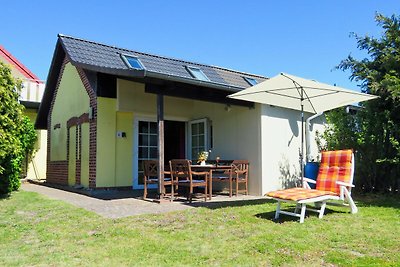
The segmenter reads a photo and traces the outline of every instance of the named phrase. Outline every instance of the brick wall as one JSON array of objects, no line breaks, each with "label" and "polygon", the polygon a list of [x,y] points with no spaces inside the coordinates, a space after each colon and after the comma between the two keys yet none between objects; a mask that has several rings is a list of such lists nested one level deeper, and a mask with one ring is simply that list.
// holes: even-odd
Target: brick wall
[{"label": "brick wall", "polygon": [[53,161],[47,162],[47,182],[56,184],[67,185],[68,183],[68,161],[64,160],[66,161]]},{"label": "brick wall", "polygon": [[90,100],[90,106],[92,109],[92,116],[89,120],[90,125],[89,128],[89,188],[96,188],[96,164],[97,142],[97,99],[95,91],[91,86],[87,76],[85,72],[81,68],[77,68],[78,73],[85,88],[89,96]]}]

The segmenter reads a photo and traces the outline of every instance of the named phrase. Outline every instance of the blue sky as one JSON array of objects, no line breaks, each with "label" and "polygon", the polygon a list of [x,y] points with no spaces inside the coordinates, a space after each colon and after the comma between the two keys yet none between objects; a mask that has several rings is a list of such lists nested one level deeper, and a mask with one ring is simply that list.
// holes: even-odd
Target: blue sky
[{"label": "blue sky", "polygon": [[333,69],[339,62],[350,54],[360,58],[366,56],[357,49],[355,39],[350,37],[351,31],[363,35],[380,36],[381,30],[374,21],[375,11],[385,15],[400,14],[400,6],[398,0],[373,1],[369,0],[349,0],[326,1],[317,0],[291,1],[213,1],[209,0],[197,1],[150,1],[96,1],[92,0],[48,1],[21,1],[2,2],[2,26],[0,30],[0,43],[41,79],[46,80],[58,33],[69,35],[120,47],[218,66],[272,77],[280,72],[284,72],[352,89],[357,89],[357,84],[348,80],[349,73]]}]

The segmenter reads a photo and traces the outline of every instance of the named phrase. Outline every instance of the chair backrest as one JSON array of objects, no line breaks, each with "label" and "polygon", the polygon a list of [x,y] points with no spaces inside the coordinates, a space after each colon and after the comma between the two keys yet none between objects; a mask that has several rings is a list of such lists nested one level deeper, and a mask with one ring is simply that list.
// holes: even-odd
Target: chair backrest
[{"label": "chair backrest", "polygon": [[249,162],[246,160],[234,160],[231,164],[231,170],[233,173],[238,172],[238,173],[247,175],[247,174],[249,167]]},{"label": "chair backrest", "polygon": [[174,180],[185,179],[191,179],[191,174],[190,161],[186,159],[174,159],[170,160],[170,168],[171,176]]},{"label": "chair backrest", "polygon": [[347,150],[327,151],[323,151],[321,157],[321,161],[317,178],[316,187],[317,190],[328,191],[336,193],[338,196],[340,193],[340,187],[335,182],[339,181],[351,184],[353,182],[354,170],[354,156],[352,150],[348,149]]},{"label": "chair backrest", "polygon": [[144,176],[148,178],[151,177],[158,177],[158,161],[156,160],[144,160],[143,162],[143,166]]}]

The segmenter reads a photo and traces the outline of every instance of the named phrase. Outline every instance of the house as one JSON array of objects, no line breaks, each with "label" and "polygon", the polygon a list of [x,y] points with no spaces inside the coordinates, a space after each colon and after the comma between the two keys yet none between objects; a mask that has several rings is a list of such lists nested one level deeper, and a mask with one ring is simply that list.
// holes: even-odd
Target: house
[{"label": "house", "polygon": [[42,102],[36,122],[36,128],[48,130],[47,182],[95,189],[102,188],[128,187],[135,189],[143,188],[141,162],[146,159],[157,158],[157,141],[158,135],[157,114],[162,108],[164,119],[164,157],[166,162],[173,158],[183,158],[196,159],[198,152],[211,150],[210,159],[218,156],[222,159],[248,159],[250,163],[249,191],[256,196],[280,187],[298,172],[298,160],[300,117],[298,112],[286,109],[226,98],[228,95],[263,81],[266,77],[223,68],[129,50],[59,34],[55,49]]},{"label": "house", "polygon": [[[45,88],[44,82],[42,81],[17,59],[2,46],[0,44],[0,62],[2,62],[9,66],[14,77],[22,81],[22,89],[20,93],[19,101],[25,107],[24,114],[28,116],[33,123],[35,122],[40,103]],[[37,130],[38,140],[35,146],[36,151],[34,157],[29,163],[24,165],[24,166],[28,165],[28,168],[25,168],[25,176],[30,179],[45,179],[46,175],[46,165],[47,143],[47,130]]]}]

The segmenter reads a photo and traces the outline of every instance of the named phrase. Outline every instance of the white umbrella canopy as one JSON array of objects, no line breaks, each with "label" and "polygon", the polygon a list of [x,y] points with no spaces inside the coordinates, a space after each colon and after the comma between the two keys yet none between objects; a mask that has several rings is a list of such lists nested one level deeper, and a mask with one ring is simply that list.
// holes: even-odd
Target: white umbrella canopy
[{"label": "white umbrella canopy", "polygon": [[318,113],[359,102],[368,100],[378,97],[376,96],[362,93],[318,82],[287,74],[281,73],[281,74],[239,92],[229,95],[228,97],[252,102],[272,105],[302,111],[301,105],[303,104],[303,111],[310,113]]},{"label": "white umbrella canopy", "polygon": [[351,104],[369,100],[377,98],[377,96],[358,92],[299,77],[287,74],[281,73],[278,75],[246,89],[230,95],[228,97],[235,99],[276,106],[301,111],[301,150],[300,154],[301,172],[301,178],[303,181],[304,173],[304,165],[303,160],[304,156],[304,112],[315,114]]}]

